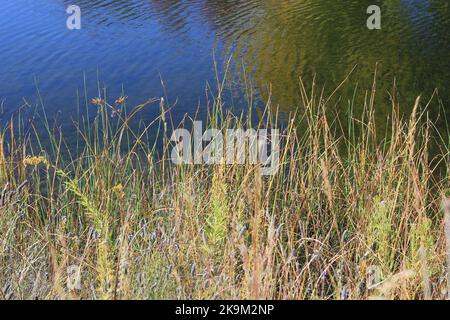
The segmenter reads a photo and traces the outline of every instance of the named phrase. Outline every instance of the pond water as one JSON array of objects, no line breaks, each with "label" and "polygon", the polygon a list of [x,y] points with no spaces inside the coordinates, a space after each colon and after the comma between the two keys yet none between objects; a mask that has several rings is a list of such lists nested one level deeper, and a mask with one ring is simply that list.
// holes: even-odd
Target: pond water
[{"label": "pond water", "polygon": [[[243,65],[248,71],[248,77],[256,94],[264,98],[271,86],[273,101],[284,111],[295,110],[299,105],[298,76],[310,81],[315,74],[317,83],[329,90],[334,89],[357,64],[349,79],[350,85],[340,93],[345,101],[351,98],[356,85],[363,91],[370,88],[375,67],[378,62],[378,86],[381,99],[386,99],[392,91],[394,79],[399,90],[403,109],[406,113],[417,95],[430,96],[437,87],[439,94],[430,108],[432,114],[444,125],[440,108],[448,106],[450,77],[450,2],[446,0],[393,0],[389,1],[361,0],[332,1],[328,0],[87,0],[0,0],[0,84],[1,120],[9,119],[26,101],[32,105],[38,104],[37,87],[40,91],[47,114],[68,123],[76,112],[78,92],[82,101],[85,82],[89,99],[96,96],[97,83],[106,88],[110,99],[118,97],[124,88],[130,105],[141,103],[149,98],[167,95],[172,103],[178,101],[173,112],[179,118],[186,113],[194,113],[198,106],[204,112],[206,82],[215,83],[215,60],[218,66],[219,74],[223,74],[223,64],[231,57],[231,67],[236,99],[233,103],[236,108],[247,108],[239,96]],[[367,30],[367,7],[372,4],[380,5],[382,14],[382,30]],[[81,9],[82,30],[68,30],[66,7],[77,4]],[[148,108],[141,116],[144,121],[154,118],[158,112],[157,108]],[[380,118],[391,110],[379,110]],[[165,91],[160,83],[163,78]]]}]

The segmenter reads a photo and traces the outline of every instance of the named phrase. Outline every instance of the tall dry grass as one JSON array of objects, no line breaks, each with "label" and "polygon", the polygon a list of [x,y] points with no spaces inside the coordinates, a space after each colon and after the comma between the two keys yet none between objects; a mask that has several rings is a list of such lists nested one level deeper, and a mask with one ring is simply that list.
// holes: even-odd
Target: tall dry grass
[{"label": "tall dry grass", "polygon": [[[426,104],[418,98],[410,118],[400,118],[397,102],[393,102],[388,131],[377,128],[375,90],[369,91],[362,115],[349,115],[345,128],[330,115],[331,101],[315,88],[308,91],[301,85],[303,101],[300,111],[284,120],[280,166],[277,175],[264,177],[256,165],[174,165],[168,159],[172,145],[168,136],[171,126],[169,106],[161,99],[151,100],[126,114],[121,111],[125,102],[124,96],[111,105],[102,97],[93,100],[90,108],[99,108],[94,121],[75,123],[81,152],[68,152],[64,138],[46,124],[51,143],[45,147],[40,138],[31,141],[29,136],[18,135],[13,120],[2,132],[0,139],[0,181],[2,188],[0,207],[0,298],[7,299],[219,299],[366,299],[370,298],[443,299],[448,295],[449,215],[447,202],[446,220],[440,206],[442,199],[449,196],[449,137],[440,136],[439,151],[432,156],[428,148],[436,130],[426,114]],[[220,91],[213,103],[209,124],[222,129],[253,126],[274,127],[280,124],[275,108],[268,102],[260,121],[224,112]],[[164,141],[163,152],[148,140],[150,126],[137,132],[130,125],[130,120],[147,105],[161,109],[161,115],[151,124],[159,129],[159,139]],[[67,288],[68,266],[80,266],[81,288]]]}]

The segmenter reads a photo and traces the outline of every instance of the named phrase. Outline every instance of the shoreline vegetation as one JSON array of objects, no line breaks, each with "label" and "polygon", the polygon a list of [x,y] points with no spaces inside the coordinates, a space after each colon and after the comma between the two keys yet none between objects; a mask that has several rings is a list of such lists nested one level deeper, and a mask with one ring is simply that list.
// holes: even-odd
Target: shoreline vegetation
[{"label": "shoreline vegetation", "polygon": [[[51,143],[45,148],[39,135],[32,144],[29,136],[22,136],[12,120],[2,131],[0,138],[0,299],[374,299],[445,299],[449,297],[450,237],[450,204],[445,199],[450,196],[449,175],[449,133],[439,135],[426,113],[426,105],[418,97],[410,116],[400,117],[398,102],[392,101],[388,131],[378,130],[375,118],[379,102],[375,100],[375,87],[368,92],[362,115],[348,117],[345,129],[327,111],[334,107],[317,87],[308,90],[301,84],[300,89],[303,100],[301,111],[288,117],[283,129],[279,171],[273,176],[262,176],[259,165],[175,165],[169,161],[171,145],[168,128],[172,126],[169,107],[160,99],[150,100],[127,114],[120,111],[126,102],[124,95],[111,104],[103,97],[93,99],[90,107],[98,108],[97,116],[90,122],[74,123],[83,150],[78,154],[67,152],[64,138],[46,122],[45,126]],[[208,118],[209,126],[224,129],[254,127],[254,122],[246,115],[236,116],[224,110],[220,84]],[[150,126],[138,132],[129,127],[130,119],[148,104],[161,109],[161,115],[152,123],[163,146],[162,152],[146,141]],[[269,100],[256,127],[269,128],[278,124],[278,116]],[[69,270],[76,270],[77,285],[68,287]],[[431,155],[428,144],[437,138],[438,153]]]}]

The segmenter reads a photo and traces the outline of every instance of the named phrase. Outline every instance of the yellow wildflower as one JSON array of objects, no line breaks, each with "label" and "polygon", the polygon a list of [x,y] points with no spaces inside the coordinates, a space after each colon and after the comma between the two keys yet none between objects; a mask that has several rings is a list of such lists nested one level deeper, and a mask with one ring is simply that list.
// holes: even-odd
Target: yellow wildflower
[{"label": "yellow wildflower", "polygon": [[123,197],[124,195],[124,188],[122,184],[121,183],[117,185],[112,188],[112,191],[119,197]]},{"label": "yellow wildflower", "polygon": [[51,165],[50,164],[48,160],[43,156],[37,156],[39,157],[34,156],[32,157],[28,157],[23,160],[23,164],[25,167],[28,166],[36,166],[40,164],[45,164],[47,167]]}]

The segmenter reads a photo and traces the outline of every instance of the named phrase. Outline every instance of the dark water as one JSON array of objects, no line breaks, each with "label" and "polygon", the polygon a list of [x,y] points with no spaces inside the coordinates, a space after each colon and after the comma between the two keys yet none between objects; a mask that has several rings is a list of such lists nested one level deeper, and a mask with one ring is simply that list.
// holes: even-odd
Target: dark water
[{"label": "dark water", "polygon": [[[23,105],[23,97],[33,106],[37,103],[36,87],[40,89],[47,114],[68,122],[76,112],[77,94],[84,100],[84,77],[88,88],[88,99],[96,96],[97,83],[107,88],[108,96],[113,99],[120,95],[124,87],[131,105],[143,102],[148,98],[166,95],[178,104],[173,112],[180,116],[186,113],[192,113],[205,102],[205,84],[215,82],[213,52],[221,74],[224,63],[232,53],[231,66],[236,98],[242,78],[240,66],[245,65],[255,92],[265,98],[271,85],[274,102],[287,112],[298,107],[298,79],[300,75],[310,81],[315,74],[317,83],[331,90],[341,82],[356,64],[356,69],[349,79],[351,85],[340,93],[345,101],[351,99],[356,83],[362,91],[370,87],[374,69],[378,62],[378,83],[381,100],[389,97],[395,79],[401,93],[399,97],[406,113],[417,95],[430,96],[437,87],[439,94],[430,108],[432,114],[444,125],[443,116],[439,114],[439,107],[448,106],[450,77],[450,2],[446,0],[394,0],[390,1],[338,0],[141,0],[0,0],[0,99],[2,103],[1,118],[6,120]],[[66,28],[66,7],[72,4],[79,5],[82,11],[82,30],[70,31]],[[382,30],[368,30],[366,26],[366,8],[372,4],[379,4],[382,10]],[[142,119],[149,120],[158,113],[157,107],[143,112]],[[246,106],[237,98],[233,104],[237,108]],[[390,111],[379,110],[380,118]],[[164,81],[166,92],[161,88],[161,77]]]}]

